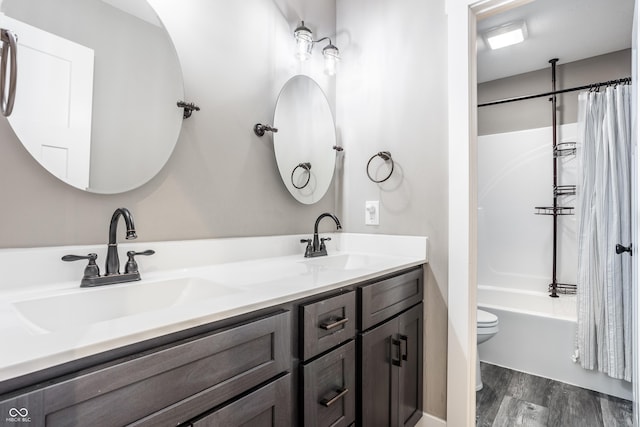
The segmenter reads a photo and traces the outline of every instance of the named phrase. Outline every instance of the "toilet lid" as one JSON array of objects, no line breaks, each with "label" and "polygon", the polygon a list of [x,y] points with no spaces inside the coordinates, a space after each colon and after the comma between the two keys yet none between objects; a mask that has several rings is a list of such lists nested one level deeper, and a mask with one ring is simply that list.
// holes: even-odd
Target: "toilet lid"
[{"label": "toilet lid", "polygon": [[498,325],[498,317],[492,313],[481,310],[477,310],[477,327],[492,327]]}]

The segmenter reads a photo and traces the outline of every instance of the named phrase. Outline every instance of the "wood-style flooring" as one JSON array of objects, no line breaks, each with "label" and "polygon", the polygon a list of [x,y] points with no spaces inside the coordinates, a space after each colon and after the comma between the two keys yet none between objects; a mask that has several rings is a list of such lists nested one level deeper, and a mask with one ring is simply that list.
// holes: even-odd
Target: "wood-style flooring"
[{"label": "wood-style flooring", "polygon": [[481,370],[484,388],[476,393],[476,426],[481,427],[506,427],[519,426],[538,427],[542,426],[557,427],[605,427],[632,426],[632,405],[629,401],[545,378],[535,376],[489,364],[481,363]]}]

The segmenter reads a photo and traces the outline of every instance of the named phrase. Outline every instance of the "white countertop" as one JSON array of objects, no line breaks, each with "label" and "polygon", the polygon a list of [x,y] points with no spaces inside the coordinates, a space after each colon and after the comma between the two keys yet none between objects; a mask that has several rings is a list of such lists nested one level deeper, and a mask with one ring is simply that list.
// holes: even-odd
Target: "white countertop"
[{"label": "white countertop", "polygon": [[[46,263],[57,258],[58,272],[49,270],[50,282],[36,272],[27,279],[7,273],[0,286],[0,342],[4,343],[0,356],[0,381],[6,380],[88,356],[141,341],[320,293],[427,262],[427,237],[334,233],[328,245],[329,257],[303,258],[304,247],[298,243],[302,235],[288,236],[126,244],[120,244],[121,267],[126,259],[126,250],[155,249],[156,255],[138,259],[142,281],[91,288],[80,288],[78,283],[86,262],[66,263],[59,261],[61,254],[97,252],[101,247],[70,247],[0,250],[0,265],[3,271],[10,266],[28,275],[29,270],[19,269],[23,264]],[[73,315],[80,312],[81,307],[59,307],[60,301],[74,301],[74,295],[86,301],[109,304],[109,299],[103,299],[104,291],[146,289],[170,280],[185,278],[219,287],[219,294],[181,302],[179,297],[159,309],[133,313],[103,321],[84,322],[80,320],[62,326],[34,324],[18,307],[28,301],[55,301],[56,307],[43,306],[43,310]],[[161,296],[149,291],[149,301]],[[76,280],[66,280],[69,274],[77,276]],[[104,262],[103,256],[97,260],[101,268]]]}]

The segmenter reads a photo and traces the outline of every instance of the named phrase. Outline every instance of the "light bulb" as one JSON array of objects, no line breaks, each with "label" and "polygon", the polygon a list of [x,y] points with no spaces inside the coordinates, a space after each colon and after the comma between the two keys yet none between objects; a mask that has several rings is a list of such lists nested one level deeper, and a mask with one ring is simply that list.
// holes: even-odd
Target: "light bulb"
[{"label": "light bulb", "polygon": [[336,74],[337,65],[340,59],[339,51],[337,47],[330,43],[323,49],[324,63],[325,61],[325,68],[324,70],[326,74],[332,76]]},{"label": "light bulb", "polygon": [[312,49],[313,45],[313,35],[310,29],[305,26],[303,20],[300,25],[294,31],[294,35],[296,42],[297,49],[296,52],[296,56],[299,60],[304,61],[308,60],[311,56]]}]

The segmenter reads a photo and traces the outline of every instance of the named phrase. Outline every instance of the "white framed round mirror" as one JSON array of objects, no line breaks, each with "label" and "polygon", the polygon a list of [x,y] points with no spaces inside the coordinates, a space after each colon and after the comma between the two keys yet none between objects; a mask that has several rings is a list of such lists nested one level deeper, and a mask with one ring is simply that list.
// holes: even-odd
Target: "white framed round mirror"
[{"label": "white framed round mirror", "polygon": [[145,0],[2,0],[0,24],[18,35],[18,78],[15,105],[9,122],[17,137],[33,157],[52,174],[68,184],[89,192],[111,194],[129,191],[146,183],[158,173],[168,160],[176,144],[182,124],[183,110],[176,105],[184,96],[182,73],[177,54],[168,33],[153,9]]},{"label": "white framed round mirror", "polygon": [[332,180],[335,168],[336,156],[336,136],[334,119],[329,104],[323,91],[314,80],[304,75],[296,75],[286,82],[279,95],[274,114],[274,127],[278,130],[273,135],[275,156],[281,177],[286,187],[296,200],[304,204],[312,204],[320,200],[326,193]]}]

